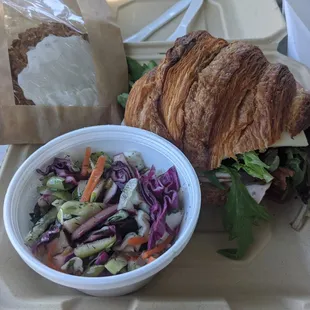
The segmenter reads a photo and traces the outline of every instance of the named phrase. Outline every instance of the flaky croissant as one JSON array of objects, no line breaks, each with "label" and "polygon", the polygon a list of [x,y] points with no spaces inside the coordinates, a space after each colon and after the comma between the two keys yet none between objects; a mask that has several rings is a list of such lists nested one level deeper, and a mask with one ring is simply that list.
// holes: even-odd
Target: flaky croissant
[{"label": "flaky croissant", "polygon": [[310,95],[298,86],[293,76],[285,65],[279,64],[270,64],[259,48],[250,44],[239,41],[229,43],[222,39],[213,38],[207,31],[196,31],[178,39],[173,47],[169,49],[163,61],[158,66],[135,83],[131,91],[126,105],[125,120],[126,125],[142,128],[156,133],[173,142],[186,154],[194,166],[210,170],[219,167],[223,158],[231,157],[248,151],[268,148],[280,138],[282,132],[286,131],[295,136],[310,125]]}]

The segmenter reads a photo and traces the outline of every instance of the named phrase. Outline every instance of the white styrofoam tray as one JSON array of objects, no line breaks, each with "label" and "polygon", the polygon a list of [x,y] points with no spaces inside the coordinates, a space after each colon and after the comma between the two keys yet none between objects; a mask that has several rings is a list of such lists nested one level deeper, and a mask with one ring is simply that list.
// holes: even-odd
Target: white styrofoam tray
[{"label": "white styrofoam tray", "polygon": [[288,55],[298,61],[310,67],[310,56],[309,52],[310,40],[310,18],[309,20],[310,2],[307,0],[284,0],[284,10],[287,23],[288,41]]},{"label": "white styrofoam tray", "polygon": [[[310,256],[309,225],[299,234],[290,229],[289,223],[296,211],[296,205],[274,206],[275,219],[272,223],[260,227],[256,232],[256,243],[245,260],[240,262],[233,262],[217,255],[216,250],[228,245],[227,236],[221,227],[217,210],[205,208],[202,212],[198,227],[190,243],[181,256],[176,259],[171,266],[157,276],[147,287],[132,295],[116,299],[102,299],[90,297],[47,281],[29,269],[21,260],[10,244],[4,230],[2,215],[2,206],[5,193],[10,179],[20,165],[39,146],[11,146],[1,168],[0,179],[0,309],[115,309],[274,309],[310,309],[310,285],[309,264]],[[284,21],[274,0],[206,0],[203,9],[194,21],[191,30],[208,29],[213,35],[231,39],[258,39],[257,44],[272,42],[278,43],[286,33]],[[160,15],[177,0],[108,0],[114,11],[124,37],[131,35]],[[182,17],[182,14],[141,44],[130,44],[126,46],[127,53],[141,61],[152,59],[159,60],[170,44],[152,41],[163,41],[174,31]],[[275,47],[265,46],[264,50],[270,60],[287,63],[299,81],[310,90],[310,74],[308,70],[274,51]]]},{"label": "white styrofoam tray", "polygon": [[[191,31],[205,29],[209,31],[212,35],[232,40],[243,39],[261,39],[267,41],[280,42],[282,38],[286,35],[286,27],[284,19],[278,6],[276,0],[205,0],[203,5],[189,29]],[[114,17],[121,30],[124,39],[132,35],[164,13],[169,8],[179,0],[107,0],[114,13]],[[165,41],[173,32],[179,24],[185,12],[183,12],[160,29],[147,39],[147,42],[154,41]]]},{"label": "white styrofoam tray", "polygon": [[[293,231],[289,225],[297,211],[299,205],[297,199],[286,205],[269,205],[274,216],[272,222],[258,227],[255,233],[255,243],[247,257],[242,261],[232,261],[216,254],[216,250],[230,245],[227,236],[221,227],[217,210],[203,206],[198,226],[189,244],[179,257],[143,289],[132,295],[116,299],[105,299],[93,298],[49,282],[32,271],[24,264],[11,246],[5,233],[2,218],[2,203],[9,182],[13,174],[20,165],[38,146],[11,146],[0,172],[0,280],[0,309],[116,309],[223,309],[310,309],[310,223],[308,223],[300,233]],[[263,46],[263,50],[270,61],[286,63],[299,82],[310,90],[310,70],[294,61],[274,51],[274,47]],[[161,52],[157,57],[162,57]]]},{"label": "white styrofoam tray", "polygon": [[[286,34],[286,26],[285,21],[277,4],[276,0],[204,0],[204,4],[189,27],[189,31],[199,30],[204,29],[209,31],[212,35],[231,40],[246,39],[253,39],[279,43]],[[157,18],[169,8],[175,4],[178,0],[107,0],[112,10],[112,16],[120,27],[122,35],[124,39],[132,35]],[[17,37],[18,33],[24,31],[26,28],[38,26],[38,21],[26,19],[21,17],[20,13],[5,7],[4,13],[4,17],[6,25],[6,30],[9,35],[9,41]],[[170,36],[177,27],[184,15],[184,12],[165,25],[148,38],[145,43],[157,41],[158,42],[163,42]],[[77,0],[62,0],[70,7],[80,14],[77,4]]]}]

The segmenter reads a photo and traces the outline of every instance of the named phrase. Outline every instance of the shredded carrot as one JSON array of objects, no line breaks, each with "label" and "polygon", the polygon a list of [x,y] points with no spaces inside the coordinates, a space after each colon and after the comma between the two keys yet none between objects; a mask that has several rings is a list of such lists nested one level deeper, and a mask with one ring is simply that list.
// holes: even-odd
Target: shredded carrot
[{"label": "shredded carrot", "polygon": [[128,245],[137,246],[135,245],[140,245],[144,244],[148,242],[148,238],[146,237],[136,236],[138,237],[133,237],[129,239],[128,240]]},{"label": "shredded carrot", "polygon": [[150,256],[147,260],[147,264],[148,264],[156,260],[156,258],[152,256]]},{"label": "shredded carrot", "polygon": [[82,196],[80,200],[82,202],[89,202],[91,195],[97,184],[98,184],[103,173],[106,159],[106,157],[102,156],[100,156],[97,161],[95,168],[94,168],[88,181]]},{"label": "shredded carrot", "polygon": [[136,261],[139,257],[139,256],[125,255],[127,261]]},{"label": "shredded carrot", "polygon": [[47,253],[47,266],[57,271],[58,271],[62,272],[60,268],[58,268],[53,261],[53,253],[55,249],[57,246],[57,244],[55,243],[51,245],[50,248]]},{"label": "shredded carrot", "polygon": [[170,244],[173,239],[173,236],[171,235],[169,235],[163,242],[153,248],[153,249],[143,252],[141,256],[144,259],[146,259],[153,255],[161,252],[165,250],[168,245]]},{"label": "shredded carrot", "polygon": [[81,174],[82,176],[86,176],[88,172],[89,165],[91,153],[91,148],[89,147],[87,147],[85,151],[85,153],[82,165]]}]

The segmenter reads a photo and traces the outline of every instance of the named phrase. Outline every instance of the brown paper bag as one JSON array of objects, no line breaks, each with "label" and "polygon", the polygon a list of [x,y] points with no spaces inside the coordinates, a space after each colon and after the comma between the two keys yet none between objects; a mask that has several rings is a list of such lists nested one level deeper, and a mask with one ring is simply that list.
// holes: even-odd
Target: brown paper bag
[{"label": "brown paper bag", "polygon": [[[103,124],[120,124],[122,117],[122,110],[118,105],[116,99],[119,94],[127,91],[128,83],[128,77],[126,60],[120,30],[110,19],[110,9],[105,0],[80,0],[78,3],[87,32],[94,64],[99,105],[94,107],[68,106],[16,105],[14,95],[8,53],[8,48],[11,39],[4,27],[0,27],[0,144],[42,144],[57,136],[76,129],[89,126]],[[0,24],[4,25],[3,7],[0,7]],[[22,23],[17,24],[22,32],[23,27]],[[24,31],[28,25],[26,21]]]}]

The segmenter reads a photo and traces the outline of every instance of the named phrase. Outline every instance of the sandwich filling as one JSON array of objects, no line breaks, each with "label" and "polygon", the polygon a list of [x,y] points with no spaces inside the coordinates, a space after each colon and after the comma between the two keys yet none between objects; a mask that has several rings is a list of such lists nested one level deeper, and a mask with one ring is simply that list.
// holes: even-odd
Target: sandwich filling
[{"label": "sandwich filling", "polygon": [[[212,203],[223,205],[225,210],[223,222],[231,240],[235,239],[237,244],[236,248],[218,250],[220,254],[233,259],[242,259],[253,242],[252,226],[260,220],[270,220],[270,214],[260,203],[264,196],[280,201],[286,201],[296,189],[305,202],[307,202],[308,184],[308,143],[305,132],[310,124],[310,95],[299,85],[286,65],[270,63],[259,48],[245,42],[238,41],[230,43],[222,39],[215,38],[205,31],[196,31],[178,39],[159,65],[134,82],[126,103],[125,118],[126,125],[145,129],[156,133],[171,141],[183,151],[196,169],[199,176],[213,187],[201,193],[209,197]],[[130,76],[139,64],[132,65],[132,60],[128,63]]]},{"label": "sandwich filling", "polygon": [[[197,169],[201,182],[206,182],[210,184],[206,187],[208,191],[201,194],[207,195],[208,204],[223,206],[225,210],[223,221],[224,227],[227,231],[231,240],[236,239],[238,247],[230,249],[221,249],[217,252],[232,259],[242,259],[253,242],[252,226],[256,224],[260,220],[268,220],[271,218],[266,208],[261,205],[261,201],[265,197],[280,203],[288,201],[297,192],[305,205],[307,205],[309,200],[310,181],[309,158],[309,147],[280,147],[278,148],[269,148],[266,152],[252,151],[239,155],[234,159],[227,159],[223,161],[221,167],[211,171],[205,171]],[[300,217],[295,225],[299,230],[304,219]]]}]

